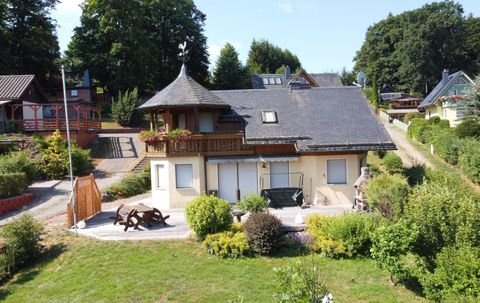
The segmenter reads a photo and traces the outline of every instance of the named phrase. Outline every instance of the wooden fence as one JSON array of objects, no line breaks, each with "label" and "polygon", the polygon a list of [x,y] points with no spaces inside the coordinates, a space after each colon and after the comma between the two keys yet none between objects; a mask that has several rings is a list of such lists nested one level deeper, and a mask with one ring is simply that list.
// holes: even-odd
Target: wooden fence
[{"label": "wooden fence", "polygon": [[[77,222],[87,219],[96,214],[101,212],[101,193],[96,184],[95,179],[91,173],[89,176],[81,177],[76,177],[74,185],[74,193],[77,211]],[[73,214],[72,196],[67,205],[67,225],[69,228],[74,225]]]}]

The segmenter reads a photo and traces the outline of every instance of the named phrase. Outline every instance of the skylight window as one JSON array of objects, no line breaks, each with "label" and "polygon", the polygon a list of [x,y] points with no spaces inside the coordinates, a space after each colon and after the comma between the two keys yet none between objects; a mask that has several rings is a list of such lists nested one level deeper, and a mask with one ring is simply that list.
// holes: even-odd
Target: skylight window
[{"label": "skylight window", "polygon": [[281,80],[278,76],[276,79],[275,77],[275,84],[280,85],[281,84]]},{"label": "skylight window", "polygon": [[263,123],[276,123],[278,122],[276,112],[271,110],[266,110],[268,111],[262,111],[262,119]]},{"label": "skylight window", "polygon": [[268,85],[268,78],[263,78],[263,83],[264,85]]},{"label": "skylight window", "polygon": [[274,78],[268,78],[269,82],[269,84],[274,85],[275,83],[275,82]]}]

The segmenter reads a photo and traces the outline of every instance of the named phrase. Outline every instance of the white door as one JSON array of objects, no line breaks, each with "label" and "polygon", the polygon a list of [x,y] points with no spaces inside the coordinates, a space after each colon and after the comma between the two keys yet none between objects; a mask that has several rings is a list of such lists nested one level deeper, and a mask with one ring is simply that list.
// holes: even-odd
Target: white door
[{"label": "white door", "polygon": [[237,203],[237,163],[219,163],[218,166],[218,173],[219,193],[219,197],[223,199],[227,200],[231,203]]},{"label": "white door", "polygon": [[270,188],[289,187],[289,166],[288,162],[271,162],[270,165]]},{"label": "white door", "polygon": [[257,181],[257,163],[239,163],[238,170],[238,179],[241,197],[242,198],[247,195],[252,194],[258,194]]},{"label": "white door", "polygon": [[200,112],[199,115],[199,124],[200,132],[210,133],[214,131],[213,118],[213,116],[211,112]]}]

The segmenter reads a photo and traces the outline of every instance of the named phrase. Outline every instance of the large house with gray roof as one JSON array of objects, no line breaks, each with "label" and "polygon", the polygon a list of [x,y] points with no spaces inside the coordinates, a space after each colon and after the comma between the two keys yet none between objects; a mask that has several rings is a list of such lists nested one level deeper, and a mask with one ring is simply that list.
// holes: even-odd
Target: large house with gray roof
[{"label": "large house with gray roof", "polygon": [[[371,150],[395,150],[395,145],[375,116],[361,90],[355,87],[328,87],[260,89],[208,91],[188,76],[184,65],[179,75],[171,84],[141,105],[140,109],[150,114],[152,130],[155,136],[146,142],[146,151],[151,165],[153,202],[160,208],[183,208],[195,197],[203,193],[216,194],[220,197],[234,203],[246,195],[272,189],[296,188],[302,191],[305,203],[318,204],[352,203],[354,195],[354,183],[360,174],[360,168],[366,165],[367,152]],[[189,129],[193,135],[180,138],[171,136],[174,129]]]},{"label": "large house with gray roof", "polygon": [[470,77],[461,70],[455,73],[449,75],[448,71],[444,70],[442,74],[442,78],[436,86],[418,106],[419,111],[425,112],[425,118],[429,119],[433,117],[438,117],[450,121],[450,126],[454,127],[461,122],[461,113],[458,107],[458,101],[463,98],[467,90],[474,82]]}]

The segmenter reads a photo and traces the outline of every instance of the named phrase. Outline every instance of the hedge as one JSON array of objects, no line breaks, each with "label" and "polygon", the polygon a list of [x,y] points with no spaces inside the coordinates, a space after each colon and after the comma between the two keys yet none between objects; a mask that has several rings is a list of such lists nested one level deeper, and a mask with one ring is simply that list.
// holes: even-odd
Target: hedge
[{"label": "hedge", "polygon": [[27,188],[28,182],[26,174],[22,172],[23,173],[14,173],[0,174],[0,198],[6,198],[19,195],[23,193]]}]

